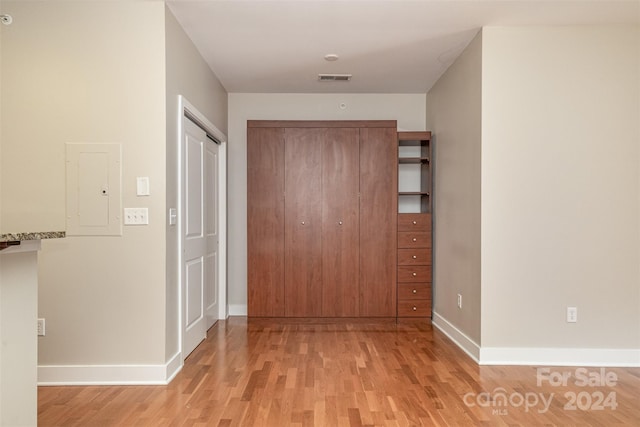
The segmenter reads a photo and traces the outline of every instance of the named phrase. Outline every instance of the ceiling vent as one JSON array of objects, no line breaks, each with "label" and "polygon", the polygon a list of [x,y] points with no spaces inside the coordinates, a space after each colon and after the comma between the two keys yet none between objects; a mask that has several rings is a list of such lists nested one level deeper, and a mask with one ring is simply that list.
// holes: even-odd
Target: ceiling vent
[{"label": "ceiling vent", "polygon": [[322,82],[341,81],[350,81],[353,75],[349,74],[318,74],[318,81]]}]

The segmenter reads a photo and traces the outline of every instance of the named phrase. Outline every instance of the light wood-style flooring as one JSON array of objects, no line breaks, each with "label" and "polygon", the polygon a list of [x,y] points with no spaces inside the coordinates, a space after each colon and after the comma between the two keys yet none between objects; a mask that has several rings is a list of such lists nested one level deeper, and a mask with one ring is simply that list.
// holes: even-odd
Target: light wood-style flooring
[{"label": "light wood-style flooring", "polygon": [[[552,367],[540,372],[537,367],[480,367],[427,321],[415,322],[348,320],[343,321],[264,319],[259,320],[236,317],[219,322],[210,329],[207,338],[188,358],[182,370],[168,386],[109,386],[39,387],[39,417],[40,426],[432,426],[640,426],[640,368],[585,368]],[[569,374],[565,385],[552,385],[547,379],[557,380]],[[598,385],[603,379],[607,376],[610,385]],[[588,378],[591,385],[582,385]]]}]

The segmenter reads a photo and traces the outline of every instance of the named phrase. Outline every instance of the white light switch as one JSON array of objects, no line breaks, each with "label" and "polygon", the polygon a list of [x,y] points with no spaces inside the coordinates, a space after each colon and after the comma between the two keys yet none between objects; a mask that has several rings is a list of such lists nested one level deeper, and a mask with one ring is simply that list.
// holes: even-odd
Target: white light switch
[{"label": "white light switch", "polygon": [[124,208],[124,225],[149,225],[148,212],[148,208]]},{"label": "white light switch", "polygon": [[137,193],[136,191],[137,196],[149,196],[150,194],[149,177],[137,177]]},{"label": "white light switch", "polygon": [[169,211],[169,225],[176,225],[177,221],[177,209],[175,208],[170,208]]}]

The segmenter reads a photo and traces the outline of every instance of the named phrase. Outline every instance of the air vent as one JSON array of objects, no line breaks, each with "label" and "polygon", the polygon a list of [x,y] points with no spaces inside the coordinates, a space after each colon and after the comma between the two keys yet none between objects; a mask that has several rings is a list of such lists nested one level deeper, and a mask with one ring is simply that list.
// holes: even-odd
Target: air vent
[{"label": "air vent", "polygon": [[340,81],[350,81],[353,75],[349,74],[319,74],[317,79],[321,82]]}]

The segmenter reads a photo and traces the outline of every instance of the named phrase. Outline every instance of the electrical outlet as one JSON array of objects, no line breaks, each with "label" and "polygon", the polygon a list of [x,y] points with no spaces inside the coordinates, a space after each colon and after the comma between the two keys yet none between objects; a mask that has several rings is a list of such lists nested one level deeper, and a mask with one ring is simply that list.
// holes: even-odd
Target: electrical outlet
[{"label": "electrical outlet", "polygon": [[457,294],[457,306],[460,310],[462,307],[462,296],[461,294]]},{"label": "electrical outlet", "polygon": [[576,323],[577,321],[577,307],[567,307],[566,321],[569,323]]},{"label": "electrical outlet", "polygon": [[38,318],[37,323],[37,335],[40,336],[45,336],[45,319],[43,318]]},{"label": "electrical outlet", "polygon": [[124,225],[149,225],[148,212],[148,208],[124,208]]}]

